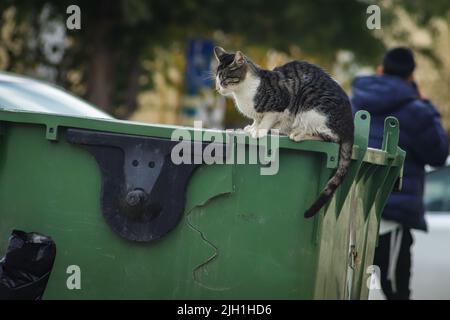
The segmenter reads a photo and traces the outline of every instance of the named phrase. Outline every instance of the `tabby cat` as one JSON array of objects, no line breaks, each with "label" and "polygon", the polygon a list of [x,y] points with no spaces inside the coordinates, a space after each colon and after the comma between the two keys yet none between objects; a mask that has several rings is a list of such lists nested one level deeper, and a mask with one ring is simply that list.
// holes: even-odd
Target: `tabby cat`
[{"label": "tabby cat", "polygon": [[336,172],[314,203],[305,213],[305,217],[312,217],[330,200],[334,192],[343,180],[351,162],[354,133],[353,117],[348,97],[342,88],[327,73],[317,66],[304,61],[293,61],[271,70],[265,70],[256,65],[241,52],[229,53],[219,47],[214,47],[214,53],[219,63],[216,74],[216,88],[221,95],[230,96],[234,99],[237,109],[245,116],[253,120],[252,124],[243,129],[253,137],[257,138],[264,137],[274,127],[294,141],[311,140],[322,140],[340,144],[339,164]]}]

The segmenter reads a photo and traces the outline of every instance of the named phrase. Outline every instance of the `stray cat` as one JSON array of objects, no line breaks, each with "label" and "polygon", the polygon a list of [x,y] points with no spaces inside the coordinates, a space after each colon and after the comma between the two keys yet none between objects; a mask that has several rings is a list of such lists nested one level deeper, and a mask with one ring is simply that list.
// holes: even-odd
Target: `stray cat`
[{"label": "stray cat", "polygon": [[320,140],[339,143],[340,147],[339,164],[336,172],[314,203],[304,214],[306,218],[314,216],[331,198],[335,190],[342,182],[351,162],[352,151],[354,136],[354,127],[351,107],[348,97],[341,87],[324,71],[319,67],[304,61],[292,61],[271,71],[260,68],[239,51],[235,53],[228,53],[220,47],[214,47],[214,53],[219,63],[216,75],[216,88],[220,94],[232,97],[239,111],[245,116],[253,120],[253,124],[243,128],[254,138],[259,138],[264,136],[273,128],[279,129],[280,133],[288,135],[293,141],[312,140]]}]

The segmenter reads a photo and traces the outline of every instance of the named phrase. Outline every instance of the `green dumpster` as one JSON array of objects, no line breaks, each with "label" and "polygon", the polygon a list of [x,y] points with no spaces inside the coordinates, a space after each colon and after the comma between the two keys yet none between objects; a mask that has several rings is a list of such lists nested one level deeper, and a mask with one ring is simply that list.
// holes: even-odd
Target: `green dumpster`
[{"label": "green dumpster", "polygon": [[[337,166],[338,145],[319,141],[292,142],[286,137],[280,137],[278,152],[273,145],[257,146],[258,142],[240,133],[230,135],[225,132],[190,128],[192,155],[196,156],[196,146],[202,153],[211,143],[223,147],[223,163],[197,163],[176,165],[167,156],[179,142],[170,140],[177,127],[36,113],[0,110],[0,256],[4,255],[12,229],[41,233],[51,237],[56,245],[56,258],[44,295],[44,299],[366,299],[369,293],[367,285],[377,240],[380,214],[391,191],[399,187],[405,153],[398,147],[399,125],[395,118],[386,118],[383,144],[381,150],[368,148],[370,116],[366,111],[355,115],[355,143],[351,168],[329,204],[312,219],[304,219],[303,212],[314,200]],[[246,165],[227,160],[238,157],[238,148],[249,151],[256,147],[279,153],[277,174],[260,174],[271,164],[248,161]],[[214,140],[219,134],[234,143],[223,145]],[[76,270],[79,284],[70,285]]]}]

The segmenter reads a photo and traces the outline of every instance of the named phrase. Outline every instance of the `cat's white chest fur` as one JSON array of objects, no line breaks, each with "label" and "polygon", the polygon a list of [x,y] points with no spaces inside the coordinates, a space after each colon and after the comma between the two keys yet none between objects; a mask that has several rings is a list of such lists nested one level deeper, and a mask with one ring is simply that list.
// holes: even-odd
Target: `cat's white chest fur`
[{"label": "cat's white chest fur", "polygon": [[244,115],[249,118],[254,119],[258,116],[255,110],[255,106],[254,99],[258,88],[260,84],[260,79],[248,73],[244,81],[240,83],[238,88],[234,91],[232,93],[236,105],[239,111]]}]

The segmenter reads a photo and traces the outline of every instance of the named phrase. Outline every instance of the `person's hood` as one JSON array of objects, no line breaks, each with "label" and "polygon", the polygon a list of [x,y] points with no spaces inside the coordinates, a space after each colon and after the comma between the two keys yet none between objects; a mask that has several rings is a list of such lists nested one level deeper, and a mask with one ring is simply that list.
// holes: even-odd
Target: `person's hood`
[{"label": "person's hood", "polygon": [[413,84],[395,76],[385,75],[376,75],[372,76],[367,76],[357,77],[352,84],[352,103],[354,108],[366,110],[373,114],[386,113],[391,112],[418,98],[418,94],[417,90]]}]

